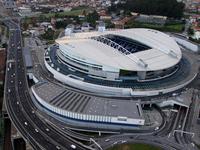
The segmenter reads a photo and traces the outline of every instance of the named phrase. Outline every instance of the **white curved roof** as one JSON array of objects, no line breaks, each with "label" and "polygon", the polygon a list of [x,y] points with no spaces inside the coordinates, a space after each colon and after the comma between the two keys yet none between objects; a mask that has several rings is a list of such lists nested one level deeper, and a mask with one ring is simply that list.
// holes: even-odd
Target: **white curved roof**
[{"label": "white curved roof", "polygon": [[[70,37],[64,37],[55,41],[60,45],[63,45],[69,50],[78,58],[83,58],[86,60],[92,60],[98,64],[99,64],[119,69],[138,71],[151,71],[164,69],[176,65],[180,60],[182,56],[181,50],[175,41],[170,36],[158,31],[149,29],[144,29],[136,28],[134,29],[130,29],[110,31],[106,31],[102,33],[98,32],[88,32],[76,33]],[[152,48],[151,49],[137,52],[128,55],[124,55],[114,48],[103,43],[97,41],[89,38],[96,36],[105,35],[107,34],[111,34],[126,37],[134,40],[144,44]],[[146,68],[145,66],[140,64],[146,64]]]}]

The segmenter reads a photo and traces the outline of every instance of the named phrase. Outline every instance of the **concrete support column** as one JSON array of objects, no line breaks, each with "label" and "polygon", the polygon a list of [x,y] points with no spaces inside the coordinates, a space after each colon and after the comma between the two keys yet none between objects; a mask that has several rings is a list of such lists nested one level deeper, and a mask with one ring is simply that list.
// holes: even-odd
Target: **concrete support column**
[{"label": "concrete support column", "polygon": [[99,131],[99,136],[101,136],[101,131]]},{"label": "concrete support column", "polygon": [[144,80],[146,77],[146,71],[138,71],[137,74],[139,78],[139,79]]},{"label": "concrete support column", "polygon": [[150,109],[152,106],[152,102],[150,105]]}]

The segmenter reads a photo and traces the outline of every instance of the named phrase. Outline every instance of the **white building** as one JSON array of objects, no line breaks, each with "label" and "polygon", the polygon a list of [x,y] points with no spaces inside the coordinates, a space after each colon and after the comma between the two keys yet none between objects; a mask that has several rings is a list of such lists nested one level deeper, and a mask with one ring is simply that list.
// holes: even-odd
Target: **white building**
[{"label": "white building", "polygon": [[30,7],[18,7],[18,12],[20,16],[27,16],[31,15],[32,11]]},{"label": "white building", "polygon": [[124,72],[127,72],[127,77],[131,77],[141,79],[143,80],[146,79],[156,78],[164,74],[168,75],[179,62],[182,56],[182,54],[179,47],[174,40],[167,35],[158,31],[146,29],[129,29],[127,30],[96,32],[77,33],[72,37],[65,37],[56,41],[59,46],[59,50],[57,53],[60,59],[65,62],[75,65],[80,70],[87,70],[88,74],[104,78],[111,80],[121,79],[126,76],[126,73],[123,75]]},{"label": "white building", "polygon": [[192,78],[184,82],[182,81],[188,76],[190,69],[190,64],[186,58],[182,56],[182,53],[177,43],[170,36],[158,31],[149,29],[127,29],[125,30],[107,30],[102,32],[98,31],[85,32],[77,33],[73,33],[73,36],[66,36],[56,40],[58,46],[49,48],[45,54],[45,64],[47,68],[54,76],[58,80],[71,86],[84,90],[104,95],[121,96],[152,96],[171,92],[182,88],[194,79]]}]

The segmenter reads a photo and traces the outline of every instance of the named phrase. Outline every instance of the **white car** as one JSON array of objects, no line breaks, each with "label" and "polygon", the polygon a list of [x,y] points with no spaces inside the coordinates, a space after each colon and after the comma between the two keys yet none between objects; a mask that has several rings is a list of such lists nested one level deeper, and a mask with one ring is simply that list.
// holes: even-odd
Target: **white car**
[{"label": "white car", "polygon": [[128,142],[124,140],[120,143],[125,143]]},{"label": "white car", "polygon": [[110,140],[110,139],[106,139],[105,142],[111,141]]},{"label": "white car", "polygon": [[177,93],[173,93],[172,96],[177,96],[179,94]]},{"label": "white car", "polygon": [[74,145],[69,146],[73,149],[76,149],[76,146]]}]

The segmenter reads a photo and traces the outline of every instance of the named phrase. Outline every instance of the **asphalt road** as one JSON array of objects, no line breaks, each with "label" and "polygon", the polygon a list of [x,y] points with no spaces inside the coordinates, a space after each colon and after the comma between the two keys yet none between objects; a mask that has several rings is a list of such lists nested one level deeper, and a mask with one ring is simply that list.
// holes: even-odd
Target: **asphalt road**
[{"label": "asphalt road", "polygon": [[53,127],[42,120],[34,113],[36,108],[31,104],[31,98],[29,94],[29,90],[27,85],[26,74],[26,69],[24,66],[23,56],[22,53],[21,32],[19,27],[16,23],[11,20],[8,20],[3,23],[8,26],[10,30],[10,34],[9,45],[7,56],[6,79],[5,84],[6,90],[5,88],[6,96],[6,105],[7,111],[10,117],[13,124],[27,141],[31,144],[33,148],[38,150],[43,149],[51,150],[56,149],[65,149],[70,150],[72,145],[76,145],[76,149],[88,149],[67,135],[57,131]]}]

